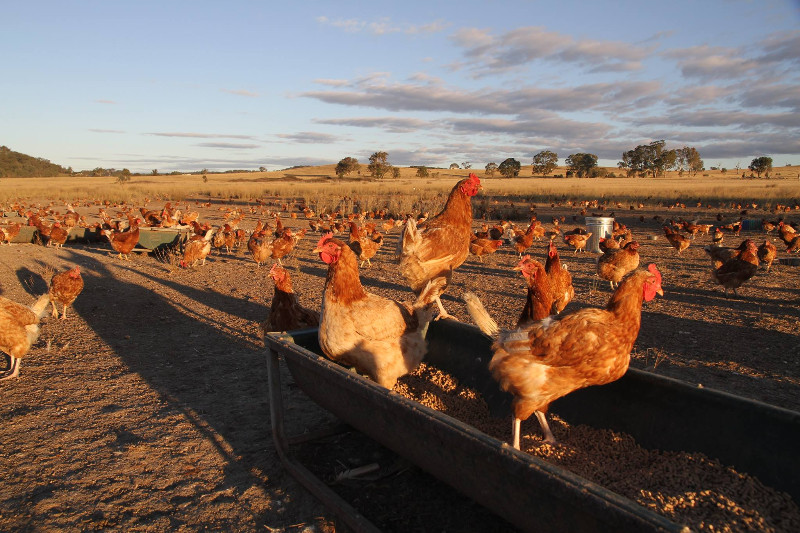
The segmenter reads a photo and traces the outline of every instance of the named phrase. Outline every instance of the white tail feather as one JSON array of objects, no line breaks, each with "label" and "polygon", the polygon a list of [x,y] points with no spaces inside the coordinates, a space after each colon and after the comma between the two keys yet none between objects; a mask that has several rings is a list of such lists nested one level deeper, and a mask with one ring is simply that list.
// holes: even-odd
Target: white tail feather
[{"label": "white tail feather", "polygon": [[49,293],[44,293],[46,294],[41,295],[35,303],[30,306],[31,311],[40,319],[45,315],[45,312],[50,301]]},{"label": "white tail feather", "polygon": [[399,258],[405,253],[418,246],[421,239],[420,234],[417,228],[416,222],[412,217],[408,218],[402,231],[398,239],[396,250],[396,257]]},{"label": "white tail feather", "polygon": [[488,313],[480,300],[474,293],[469,292],[465,292],[462,297],[466,304],[467,310],[473,320],[482,332],[493,338],[497,336],[499,329],[497,324]]}]

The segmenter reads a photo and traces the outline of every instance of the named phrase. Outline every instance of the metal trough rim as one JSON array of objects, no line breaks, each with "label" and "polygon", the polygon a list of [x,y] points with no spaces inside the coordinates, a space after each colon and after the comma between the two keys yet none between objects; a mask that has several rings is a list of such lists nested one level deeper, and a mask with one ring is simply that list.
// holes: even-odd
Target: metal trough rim
[{"label": "metal trough rim", "polygon": [[357,533],[379,533],[378,529],[327,486],[292,455],[289,446],[289,439],[285,433],[284,420],[284,412],[278,356],[278,352],[272,350],[269,342],[265,342],[266,346],[269,390],[271,427],[276,450],[283,465],[289,472],[295,478]]},{"label": "metal trough rim", "polygon": [[[425,470],[495,512],[523,530],[550,531],[688,531],[687,527],[674,523],[628,499],[580,476],[525,453],[445,414],[429,408],[386,389],[342,367],[296,343],[294,339],[316,335],[317,329],[280,334],[267,334],[265,340],[270,351],[283,355],[298,385],[315,401],[351,425],[392,450],[416,463]],[[532,509],[532,502],[520,494],[510,497],[464,479],[457,468],[451,468],[461,457],[444,455],[440,461],[404,448],[403,435],[391,434],[391,425],[400,423],[402,417],[418,417],[435,429],[425,441],[429,455],[441,454],[434,444],[447,439],[460,439],[460,446],[469,448],[473,455],[465,459],[499,468],[504,487],[508,489],[517,477],[527,479],[536,501],[542,504],[540,509]],[[297,366],[326,374],[325,381],[330,387],[322,397],[304,385],[304,377]],[[357,394],[359,399],[341,410],[326,404],[325,396],[333,397],[345,388],[350,395]],[[374,412],[361,416],[353,411],[366,405],[375,406]],[[392,418],[389,426],[381,426],[383,416]]]}]

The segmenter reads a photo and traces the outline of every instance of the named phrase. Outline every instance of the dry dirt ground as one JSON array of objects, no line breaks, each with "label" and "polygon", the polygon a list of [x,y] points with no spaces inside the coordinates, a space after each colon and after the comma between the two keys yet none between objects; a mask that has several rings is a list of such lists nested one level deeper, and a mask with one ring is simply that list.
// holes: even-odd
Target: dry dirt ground
[{"label": "dry dirt ground", "polygon": [[[264,350],[258,323],[267,316],[273,290],[266,265],[258,268],[244,249],[230,254],[213,252],[204,266],[184,271],[151,255],[135,254],[132,261],[119,260],[105,242],[52,247],[24,244],[0,246],[0,294],[25,304],[46,290],[50,273],[80,264],[86,286],[67,319],[44,318],[40,339],[23,361],[20,378],[0,382],[0,531],[123,529],[127,531],[203,530],[272,531],[344,531],[343,526],[283,470],[272,443]],[[678,213],[654,208],[617,217],[631,228],[641,247],[642,263],[656,262],[663,275],[664,297],[646,305],[631,366],[800,411],[800,338],[797,333],[800,310],[800,268],[775,263],[770,274],[762,270],[731,299],[709,280],[709,262],[701,248],[711,240],[704,235],[679,257],[663,237],[649,241],[647,235],[662,235],[654,213],[711,222],[716,210]],[[361,437],[348,433],[305,452],[309,461],[338,445],[348,454],[328,459],[338,471],[375,461],[388,466],[385,477],[347,481],[343,490],[365,515],[386,531],[509,531],[510,525]],[[457,270],[444,302],[449,311],[464,322],[469,319],[458,297],[467,289],[477,293],[503,328],[512,326],[524,303],[524,282],[512,268],[518,257],[508,246],[481,262],[472,256]],[[311,251],[319,236],[309,233],[286,262],[302,304],[319,309],[326,268]],[[561,256],[572,272],[577,298],[566,310],[605,305],[611,291],[593,276],[595,253],[574,254],[559,241]],[[362,270],[362,281],[369,290],[404,301],[412,299],[392,258],[398,232],[392,231],[371,268]],[[287,425],[291,434],[311,430],[330,422],[330,416],[304,397],[284,370]],[[574,208],[539,208],[536,213],[549,225],[551,215],[566,215],[565,228],[572,229]],[[220,211],[217,205],[201,212],[201,220],[220,223]],[[536,243],[529,252],[543,262],[545,243]],[[298,229],[308,225],[301,217],[283,222]],[[258,217],[250,214],[241,225],[250,230]],[[763,242],[761,230],[741,233]],[[724,244],[735,245],[742,240],[729,236]],[[97,209],[86,207],[77,211],[93,215]],[[528,420],[529,431],[536,431],[536,420]]]}]

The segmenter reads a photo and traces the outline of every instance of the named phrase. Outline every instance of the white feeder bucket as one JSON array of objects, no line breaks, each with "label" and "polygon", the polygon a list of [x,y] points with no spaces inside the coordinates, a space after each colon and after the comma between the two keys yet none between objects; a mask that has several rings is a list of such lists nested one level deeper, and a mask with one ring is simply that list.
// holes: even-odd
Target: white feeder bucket
[{"label": "white feeder bucket", "polygon": [[600,238],[611,238],[613,231],[613,227],[614,217],[585,217],[585,222],[588,232],[592,233],[592,234],[587,243],[587,251],[595,253],[601,253],[599,246]]}]

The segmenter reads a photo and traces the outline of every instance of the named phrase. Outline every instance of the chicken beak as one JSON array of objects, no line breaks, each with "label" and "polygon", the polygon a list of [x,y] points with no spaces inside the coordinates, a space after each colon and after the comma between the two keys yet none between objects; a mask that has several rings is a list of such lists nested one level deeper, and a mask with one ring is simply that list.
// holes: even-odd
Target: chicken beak
[{"label": "chicken beak", "polygon": [[522,269],[522,267],[518,265],[512,268],[513,271],[521,271]]},{"label": "chicken beak", "polygon": [[664,296],[664,292],[662,288],[659,288],[656,292],[659,296],[663,297]]},{"label": "chicken beak", "polygon": [[322,251],[323,250],[319,247],[315,247],[313,251],[312,249],[312,253],[321,253]]}]

